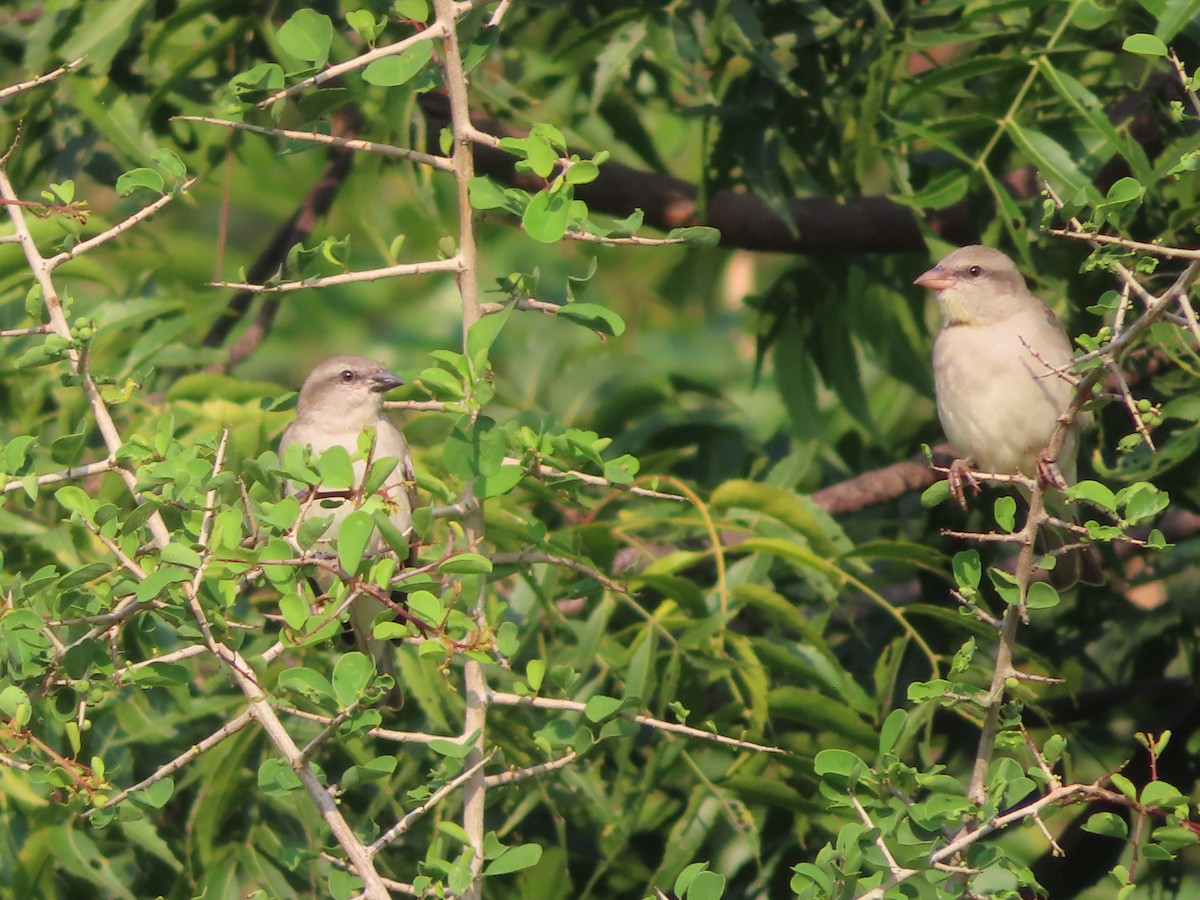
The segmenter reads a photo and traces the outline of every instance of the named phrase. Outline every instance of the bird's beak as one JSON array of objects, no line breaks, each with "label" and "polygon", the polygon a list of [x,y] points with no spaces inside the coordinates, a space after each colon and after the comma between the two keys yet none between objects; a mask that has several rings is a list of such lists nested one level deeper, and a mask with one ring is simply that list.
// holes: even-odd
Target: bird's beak
[{"label": "bird's beak", "polygon": [[955,285],[956,279],[947,273],[939,266],[935,266],[922,274],[915,280],[914,284],[930,290],[939,291],[947,290]]},{"label": "bird's beak", "polygon": [[403,385],[404,381],[397,376],[387,371],[372,374],[369,379],[371,383],[371,391],[377,393],[385,393],[395,388]]}]

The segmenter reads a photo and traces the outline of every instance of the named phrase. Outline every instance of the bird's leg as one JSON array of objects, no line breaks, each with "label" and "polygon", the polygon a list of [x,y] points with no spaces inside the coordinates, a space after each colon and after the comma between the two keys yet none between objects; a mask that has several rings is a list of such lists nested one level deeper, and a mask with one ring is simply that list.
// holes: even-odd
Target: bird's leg
[{"label": "bird's leg", "polygon": [[1057,457],[1050,457],[1044,449],[1039,455],[1037,461],[1037,475],[1039,480],[1045,484],[1066,491],[1068,485],[1059,467]]},{"label": "bird's leg", "polygon": [[975,494],[979,494],[980,486],[973,467],[970,461],[960,458],[955,458],[948,469],[947,478],[950,494],[965,512],[968,508],[963,488],[964,479],[969,484]]}]

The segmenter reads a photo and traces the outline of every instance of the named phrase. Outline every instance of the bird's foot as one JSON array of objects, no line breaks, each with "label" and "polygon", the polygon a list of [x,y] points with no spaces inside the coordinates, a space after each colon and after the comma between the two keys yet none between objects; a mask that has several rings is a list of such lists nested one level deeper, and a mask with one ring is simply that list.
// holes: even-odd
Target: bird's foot
[{"label": "bird's foot", "polygon": [[1040,482],[1060,490],[1065,490],[1069,487],[1059,467],[1057,458],[1052,458],[1043,453],[1037,458],[1037,475]]},{"label": "bird's foot", "polygon": [[951,463],[948,471],[947,478],[950,493],[952,497],[965,512],[968,508],[963,488],[964,479],[971,486],[973,493],[978,494],[980,489],[979,483],[972,465],[968,460],[957,458]]}]

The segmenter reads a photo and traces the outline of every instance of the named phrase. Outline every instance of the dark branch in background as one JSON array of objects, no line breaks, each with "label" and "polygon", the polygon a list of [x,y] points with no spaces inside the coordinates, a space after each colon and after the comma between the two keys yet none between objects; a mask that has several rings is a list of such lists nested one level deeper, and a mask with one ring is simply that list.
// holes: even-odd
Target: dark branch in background
[{"label": "dark branch in background", "polygon": [[[849,198],[846,202],[823,197],[795,198],[786,202],[798,230],[797,234],[758,196],[725,190],[716,192],[710,199],[706,218],[698,210],[698,186],[678,178],[639,170],[615,162],[606,162],[594,183],[576,186],[575,197],[586,202],[590,210],[624,218],[640,207],[645,214],[645,225],[663,231],[694,225],[707,225],[720,229],[722,247],[801,254],[828,253],[890,253],[919,251],[925,247],[923,233],[913,210],[882,197]],[[515,172],[516,157],[502,151],[479,145],[475,146],[475,170],[501,183],[537,192],[546,182],[533,174]],[[449,108],[445,95],[430,92],[420,98],[430,137],[430,152],[439,153],[438,136],[448,122]],[[526,134],[494,120],[476,116],[471,123],[482,132],[498,137],[522,137]]]},{"label": "dark branch in background", "polygon": [[[594,183],[576,186],[575,194],[593,210],[622,218],[642,208],[647,226],[663,231],[685,226],[706,225],[720,229],[722,247],[797,254],[859,253],[891,253],[920,251],[925,245],[923,229],[915,211],[884,197],[856,197],[841,201],[826,197],[788,198],[785,203],[796,227],[795,233],[762,197],[723,189],[710,198],[706,217],[698,207],[699,190],[694,184],[672,176],[643,171],[614,162],[606,162]],[[1172,77],[1165,74],[1148,81],[1146,87],[1116,100],[1106,113],[1115,127],[1125,127],[1152,159],[1162,149],[1163,137],[1155,107],[1166,99],[1178,99],[1181,91]],[[978,240],[977,224],[987,216],[964,201],[944,209],[924,212],[924,227],[951,243],[964,244]],[[475,171],[504,184],[536,192],[546,183],[532,173],[515,171],[515,157],[491,147],[475,146]],[[419,98],[428,128],[430,153],[440,153],[437,136],[449,123],[449,106],[445,93],[431,92]],[[1036,197],[1040,189],[1033,168],[1017,169],[1003,180],[1015,197]],[[1127,163],[1118,155],[1107,162],[1097,174],[1096,185],[1102,192],[1130,172]],[[527,133],[490,118],[475,116],[471,124],[493,137],[524,137]]]},{"label": "dark branch in background", "polygon": [[[834,516],[843,515],[896,500],[912,492],[925,490],[943,477],[931,468],[925,457],[921,456],[858,475],[814,492],[810,497],[820,508]],[[955,454],[947,443],[932,448],[934,465],[945,467],[955,460]]]},{"label": "dark branch in background", "polygon": [[[281,226],[247,271],[247,281],[261,283],[280,272],[292,247],[308,238],[314,230],[318,220],[327,214],[351,169],[355,153],[345,148],[333,146],[324,170],[288,220]],[[229,349],[226,360],[213,368],[227,372],[251,354],[269,332],[281,300],[279,295],[263,296],[254,320]],[[234,330],[248,316],[255,296],[253,292],[241,291],[231,298],[226,309],[213,324],[202,342],[205,347],[221,347]],[[346,105],[332,115],[333,135],[352,138],[361,130],[362,123],[356,107]]]}]

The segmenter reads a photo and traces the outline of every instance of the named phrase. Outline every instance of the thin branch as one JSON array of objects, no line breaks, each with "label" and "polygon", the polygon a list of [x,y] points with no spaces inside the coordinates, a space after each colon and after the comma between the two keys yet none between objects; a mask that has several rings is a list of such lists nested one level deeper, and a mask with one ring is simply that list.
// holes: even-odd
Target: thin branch
[{"label": "thin branch", "polygon": [[[0,331],[0,338],[5,338],[20,337],[51,333],[52,329],[47,325],[33,327],[4,330]],[[2,243],[19,243],[15,235],[8,235],[11,240],[5,241],[0,240]]]},{"label": "thin branch", "polygon": [[195,744],[182,754],[169,762],[159,767],[153,774],[134,785],[120,791],[105,801],[101,806],[90,809],[83,813],[83,818],[90,818],[98,812],[112,808],[122,802],[132,794],[146,788],[180,770],[188,763],[240,731],[255,720],[248,710],[223,725],[212,734]]},{"label": "thin branch", "polygon": [[626,492],[646,498],[686,502],[688,498],[677,494],[672,494],[643,488],[633,485],[617,483],[605,478],[575,470],[565,470],[547,467],[538,459],[527,465],[517,458],[507,457],[502,460],[503,465],[524,466],[527,474],[537,478],[548,479],[558,478],[575,480],[590,485],[598,486]]},{"label": "thin branch", "polygon": [[[448,743],[462,743],[462,738],[458,735],[451,735],[447,736],[417,732],[404,732],[381,728],[373,728],[364,732],[379,739],[402,743],[427,744],[437,741],[444,741]],[[280,706],[278,711],[324,725],[334,722],[334,717],[326,716],[287,706]]]},{"label": "thin branch", "polygon": [[1131,250],[1143,252],[1166,258],[1200,259],[1200,249],[1178,248],[1152,243],[1143,242],[1119,236],[1091,231],[1081,227],[1055,228],[1047,229],[1048,234],[1056,236],[1085,241],[1096,244],[1121,246]]},{"label": "thin branch", "polygon": [[281,100],[302,92],[308,88],[318,86],[350,72],[364,68],[374,61],[399,54],[422,42],[441,39],[445,36],[447,26],[440,20],[425,30],[392,44],[376,48],[344,62],[329,67],[314,75],[273,94],[257,104],[258,109],[265,108]]},{"label": "thin branch", "polygon": [[469,766],[469,767],[454,778],[435,791],[421,804],[409,812],[393,826],[367,847],[367,852],[373,856],[400,837],[427,812],[439,803],[443,798],[481,773],[484,766],[491,758],[491,754]]},{"label": "thin branch", "polygon": [[554,760],[520,769],[515,769],[487,777],[486,782],[487,787],[492,788],[519,782],[523,780],[565,767],[577,759],[577,754],[573,751],[569,751],[566,755]]},{"label": "thin branch", "polygon": [[[50,326],[56,334],[73,343],[71,328],[66,319],[52,276],[52,267],[39,250],[26,221],[24,212],[18,204],[19,198],[4,169],[0,167],[0,198],[11,202],[7,210],[27,263],[41,290]],[[71,367],[78,376],[90,409],[109,452],[115,455],[123,443],[107,406],[88,371],[86,355],[73,345],[66,350]],[[156,543],[161,547],[170,542],[170,534],[160,514],[155,510],[146,522]],[[140,499],[136,477],[132,472],[120,469],[118,471],[131,494]]]},{"label": "thin branch", "polygon": [[323,144],[348,150],[366,152],[393,158],[405,159],[445,171],[452,170],[452,163],[446,158],[396,146],[358,139],[350,139],[324,133],[260,126],[247,123],[220,119],[204,116],[183,115],[173,117],[173,121],[184,121],[206,124],[291,140]]},{"label": "thin branch", "polygon": [[[875,836],[875,845],[884,858],[893,878],[900,881],[917,874],[917,870],[910,869],[900,866],[883,839],[881,832]],[[850,791],[849,797],[861,821],[868,831],[876,830],[876,826],[854,792]]]},{"label": "thin branch", "polygon": [[85,61],[86,57],[81,57],[35,78],[0,89],[0,101],[51,82],[68,73],[80,68]]},{"label": "thin branch", "polygon": [[422,275],[437,272],[459,272],[463,266],[459,256],[447,259],[396,265],[374,269],[350,272],[295,281],[285,281],[274,284],[258,284],[220,281],[210,282],[208,286],[258,293],[279,293],[309,289],[316,289],[336,285],[374,281],[400,276]]},{"label": "thin branch", "polygon": [[199,179],[191,177],[175,191],[165,194],[150,204],[125,219],[93,237],[83,241],[45,261],[46,266],[51,271],[63,263],[75,258],[119,236],[154,215],[189,189]]},{"label": "thin branch", "polygon": [[[73,467],[59,472],[37,476],[34,480],[37,485],[41,486],[85,477],[115,470],[117,467],[114,460],[108,459]],[[3,490],[5,493],[22,489],[25,485],[25,478],[18,478],[5,483]]]},{"label": "thin branch", "polygon": [[[620,717],[652,729],[717,743],[741,749],[774,754],[785,754],[782,749],[702,730],[678,723],[674,723],[626,710],[617,712]],[[488,699],[492,704],[584,713],[587,704],[570,700],[517,695],[503,692],[491,691]]]}]

